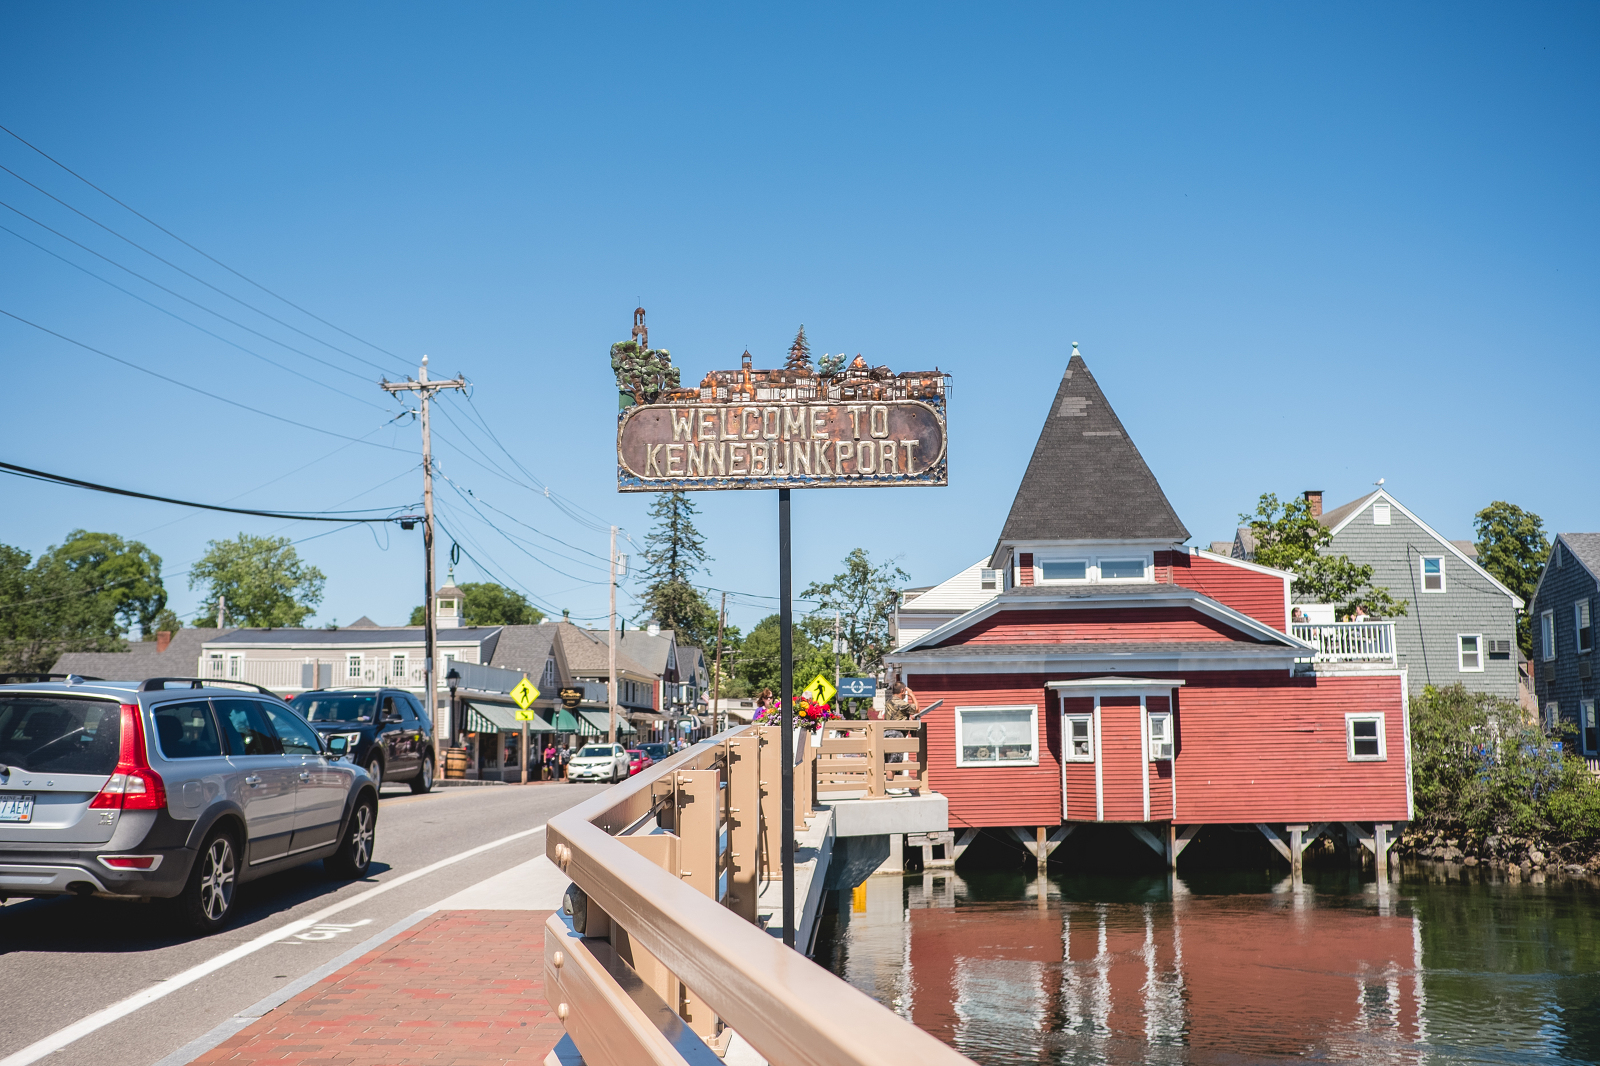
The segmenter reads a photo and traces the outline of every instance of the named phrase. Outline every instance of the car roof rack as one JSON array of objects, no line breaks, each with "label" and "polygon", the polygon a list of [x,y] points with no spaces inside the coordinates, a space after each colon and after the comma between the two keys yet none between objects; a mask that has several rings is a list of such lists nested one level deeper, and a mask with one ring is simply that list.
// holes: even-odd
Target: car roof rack
[{"label": "car roof rack", "polygon": [[137,691],[144,692],[166,690],[168,682],[179,682],[186,683],[190,689],[198,689],[210,687],[240,687],[252,689],[262,694],[279,698],[276,693],[262,686],[237,680],[216,678],[208,679],[193,677],[152,677],[141,681]]}]

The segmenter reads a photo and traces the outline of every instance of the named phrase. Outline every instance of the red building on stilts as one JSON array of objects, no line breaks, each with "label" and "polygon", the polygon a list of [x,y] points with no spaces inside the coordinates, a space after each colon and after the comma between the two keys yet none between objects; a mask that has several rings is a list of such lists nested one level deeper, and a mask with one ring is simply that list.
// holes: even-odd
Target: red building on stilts
[{"label": "red building on stilts", "polygon": [[926,707],[943,700],[927,717],[930,787],[946,796],[958,851],[982,827],[1007,827],[1049,849],[1080,823],[1121,822],[1171,863],[1203,825],[1257,825],[1298,870],[1300,850],[1325,831],[1349,832],[1383,860],[1395,824],[1410,819],[1412,806],[1405,676],[1389,645],[1335,656],[1291,634],[1288,573],[1186,547],[1188,532],[1075,349],[992,557],[971,609],[907,639],[888,659]]}]

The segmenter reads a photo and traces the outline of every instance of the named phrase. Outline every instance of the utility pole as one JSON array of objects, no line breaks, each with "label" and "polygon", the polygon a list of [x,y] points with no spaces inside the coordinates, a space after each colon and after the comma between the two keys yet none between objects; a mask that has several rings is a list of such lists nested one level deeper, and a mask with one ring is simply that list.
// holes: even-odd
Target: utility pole
[{"label": "utility pole", "polygon": [[723,592],[721,598],[715,655],[712,701],[714,732],[719,733],[726,729],[726,717],[720,707],[720,672],[726,611],[726,592]]},{"label": "utility pole", "polygon": [[608,659],[609,667],[609,680],[608,697],[609,707],[608,744],[615,744],[618,709],[617,670],[616,664],[617,642],[616,596],[617,572],[617,553],[616,546],[618,527],[613,525],[610,532],[609,583]]},{"label": "utility pole", "polygon": [[841,651],[840,640],[840,611],[836,608],[833,640],[835,661],[835,675],[834,684],[837,692],[841,678],[840,673],[840,655]]},{"label": "utility pole", "polygon": [[225,628],[226,610],[225,596],[219,593],[217,613],[217,629]]},{"label": "utility pole", "polygon": [[[424,512],[423,532],[425,560],[424,573],[424,627],[425,631],[424,670],[425,704],[431,716],[437,712],[435,665],[437,643],[436,606],[434,599],[434,529],[429,402],[434,393],[444,389],[465,390],[467,383],[463,377],[430,381],[427,375],[428,356],[423,354],[418,379],[392,383],[385,380],[380,384],[384,391],[394,394],[416,391],[420,400],[420,414],[423,460]],[[444,731],[450,746],[454,746],[457,724],[451,707],[448,729]]]}]

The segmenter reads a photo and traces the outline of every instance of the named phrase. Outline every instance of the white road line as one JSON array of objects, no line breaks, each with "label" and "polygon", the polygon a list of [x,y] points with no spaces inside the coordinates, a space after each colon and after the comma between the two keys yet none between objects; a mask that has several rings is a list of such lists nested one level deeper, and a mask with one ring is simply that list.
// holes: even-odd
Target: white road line
[{"label": "white road line", "polygon": [[268,932],[92,1014],[0,1060],[0,1066],[26,1066],[240,959],[244,958],[326,918],[438,870],[506,844],[543,831],[546,825],[542,825],[503,837],[456,854],[401,876]]}]

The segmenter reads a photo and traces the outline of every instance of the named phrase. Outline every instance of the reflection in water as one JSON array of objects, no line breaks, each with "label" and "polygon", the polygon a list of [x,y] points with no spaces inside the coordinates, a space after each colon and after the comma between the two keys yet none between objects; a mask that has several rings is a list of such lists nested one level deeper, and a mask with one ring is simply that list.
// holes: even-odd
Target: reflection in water
[{"label": "reflection in water", "polygon": [[1211,874],[1185,879],[1062,876],[1037,879],[1006,871],[877,876],[841,900],[839,914],[824,919],[815,958],[862,990],[985,1066],[1018,1063],[1265,1063],[1307,1059],[1409,1063],[1600,1062],[1600,911],[1591,883],[1509,884],[1416,871],[1397,884],[1361,882],[1355,875],[1314,873],[1303,884],[1246,874]]}]

